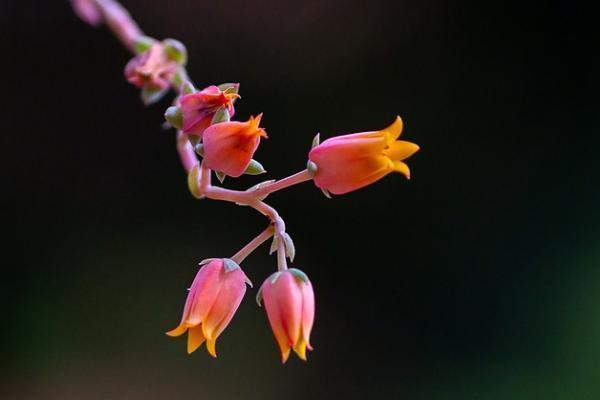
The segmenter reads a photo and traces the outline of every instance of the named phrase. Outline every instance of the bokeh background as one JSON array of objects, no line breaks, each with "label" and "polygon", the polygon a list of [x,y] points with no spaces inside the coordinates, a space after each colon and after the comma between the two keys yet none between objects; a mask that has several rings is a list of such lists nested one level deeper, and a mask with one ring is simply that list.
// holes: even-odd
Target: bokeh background
[{"label": "bokeh background", "polygon": [[[310,182],[270,197],[269,201],[280,210],[298,247],[296,266],[308,272],[315,286],[318,308],[309,363],[294,359],[282,366],[263,310],[254,304],[255,290],[250,290],[234,320],[218,341],[218,360],[211,359],[203,349],[187,357],[183,340],[168,339],[163,333],[177,324],[188,286],[201,258],[231,255],[266,226],[262,217],[246,208],[191,198],[174,147],[174,132],[161,130],[162,113],[169,101],[145,109],[121,73],[129,56],[105,29],[93,29],[76,19],[66,1],[0,2],[1,141],[2,311],[0,398],[5,399],[428,399],[600,399],[600,223],[598,179],[599,124],[597,26],[595,15],[576,2],[496,2],[307,0],[299,2],[255,1],[123,1],[148,35],[178,38],[187,44],[191,57],[188,69],[198,86],[237,80],[242,83],[237,116],[242,119],[262,111],[269,136],[256,155],[274,178],[303,169],[312,137],[384,128],[399,113],[405,121],[405,139],[421,144],[422,150],[410,160],[413,181],[394,175],[361,191],[327,200]],[[243,264],[257,285],[276,267],[264,246]],[[246,176],[228,185],[242,189],[259,181]]]}]

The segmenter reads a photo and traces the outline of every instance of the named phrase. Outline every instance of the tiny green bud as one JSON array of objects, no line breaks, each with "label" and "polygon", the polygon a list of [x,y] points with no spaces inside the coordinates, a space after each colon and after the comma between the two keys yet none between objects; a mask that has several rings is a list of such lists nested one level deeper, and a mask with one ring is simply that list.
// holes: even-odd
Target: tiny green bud
[{"label": "tiny green bud", "polygon": [[165,48],[166,52],[168,58],[176,62],[181,65],[185,65],[187,61],[187,51],[185,46],[180,41],[173,39],[166,39],[162,42]]},{"label": "tiny green bud", "polygon": [[164,115],[165,120],[169,123],[174,127],[178,129],[182,129],[183,123],[183,117],[181,109],[179,106],[172,106],[168,108],[167,109]]},{"label": "tiny green bud", "polygon": [[262,174],[267,172],[266,171],[262,165],[257,161],[253,159],[252,159],[244,173],[244,174],[251,175],[258,175]]}]

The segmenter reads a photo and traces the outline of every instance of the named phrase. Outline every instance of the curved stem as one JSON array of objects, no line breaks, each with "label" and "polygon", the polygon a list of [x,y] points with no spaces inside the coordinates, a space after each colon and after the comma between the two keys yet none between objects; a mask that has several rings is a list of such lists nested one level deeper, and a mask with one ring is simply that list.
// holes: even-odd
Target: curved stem
[{"label": "curved stem", "polygon": [[250,254],[263,243],[273,236],[274,232],[274,227],[271,225],[265,229],[265,230],[246,245],[230,258],[236,262],[236,263],[241,264],[248,255]]},{"label": "curved stem", "polygon": [[289,187],[303,182],[311,180],[313,177],[307,169],[287,177],[279,180],[269,185],[257,189],[252,191],[257,197],[261,197],[263,198],[270,194],[275,192]]}]

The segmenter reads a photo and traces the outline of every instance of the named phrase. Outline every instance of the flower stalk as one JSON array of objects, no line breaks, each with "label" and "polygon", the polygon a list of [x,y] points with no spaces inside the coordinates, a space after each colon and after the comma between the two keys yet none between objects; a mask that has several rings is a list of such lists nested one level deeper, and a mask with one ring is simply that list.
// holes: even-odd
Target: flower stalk
[{"label": "flower stalk", "polygon": [[262,244],[273,236],[274,232],[274,227],[270,224],[266,229],[253,239],[235,254],[230,258],[236,262],[236,263],[241,264],[245,259],[249,255],[254,251]]}]

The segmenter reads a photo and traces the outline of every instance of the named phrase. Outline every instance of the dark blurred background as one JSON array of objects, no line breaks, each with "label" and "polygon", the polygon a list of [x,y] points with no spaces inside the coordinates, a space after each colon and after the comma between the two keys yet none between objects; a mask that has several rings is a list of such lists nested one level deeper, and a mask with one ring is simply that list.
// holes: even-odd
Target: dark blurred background
[{"label": "dark blurred background", "polygon": [[[295,266],[306,271],[315,285],[318,309],[308,364],[293,358],[283,367],[264,312],[256,306],[252,289],[218,343],[218,360],[208,357],[204,348],[187,357],[183,338],[172,340],[163,334],[178,323],[186,292],[201,259],[231,255],[266,226],[264,218],[247,208],[191,198],[174,147],[174,132],[161,130],[162,114],[169,101],[144,109],[134,88],[124,81],[122,71],[129,56],[105,28],[93,29],[74,17],[67,1],[0,2],[2,156],[2,321],[0,371],[0,399],[304,399],[308,398],[383,399],[600,399],[600,267],[598,46],[596,17],[577,2],[536,2],[362,1],[122,1],[148,35],[181,39],[190,52],[189,70],[197,86],[233,81],[242,82],[237,118],[264,111],[263,124],[270,135],[256,155],[274,178],[302,170],[313,134],[321,131],[322,137],[383,128],[399,113],[405,121],[404,139],[419,143],[423,149],[409,161],[414,179],[393,175],[361,191],[327,200],[310,182],[268,198],[284,217],[298,249]],[[243,263],[247,273],[257,285],[276,267],[265,246]],[[242,189],[262,180],[246,176],[228,185]]]}]

